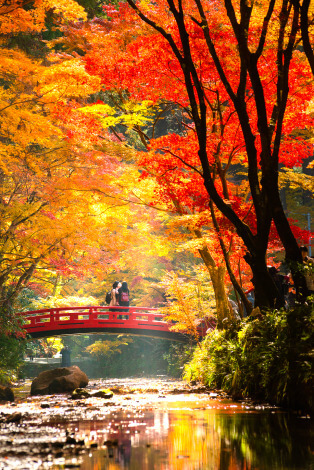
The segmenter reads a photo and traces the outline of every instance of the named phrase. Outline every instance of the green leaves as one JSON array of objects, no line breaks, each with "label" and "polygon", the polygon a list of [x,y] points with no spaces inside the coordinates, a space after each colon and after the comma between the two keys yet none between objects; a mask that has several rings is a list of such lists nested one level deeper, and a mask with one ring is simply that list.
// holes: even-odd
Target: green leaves
[{"label": "green leaves", "polygon": [[211,332],[202,343],[197,347],[192,360],[185,368],[185,379],[190,380],[198,380],[215,388],[220,388],[236,396],[247,396],[269,401],[280,405],[294,403],[301,397],[304,402],[300,407],[313,407],[311,400],[311,393],[306,392],[314,386],[313,356],[314,328],[314,318],[311,306],[296,306],[290,312],[280,311],[270,311],[261,319],[252,321],[248,320],[240,323],[236,329]]}]

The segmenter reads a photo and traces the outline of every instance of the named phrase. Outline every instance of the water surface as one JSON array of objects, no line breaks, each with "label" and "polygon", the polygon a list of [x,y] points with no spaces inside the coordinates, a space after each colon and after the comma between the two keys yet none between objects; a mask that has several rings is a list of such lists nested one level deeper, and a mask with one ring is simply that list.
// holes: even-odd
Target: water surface
[{"label": "water surface", "polygon": [[111,416],[108,422],[93,422],[87,431],[85,422],[84,432],[93,432],[95,439],[105,442],[109,441],[104,449],[85,457],[81,469],[87,470],[102,469],[112,470],[123,468],[132,469],[206,470],[251,470],[255,469],[290,470],[295,469],[310,470],[314,468],[313,450],[314,436],[311,420],[305,417],[298,417],[270,409],[254,409],[225,400],[219,401],[202,396],[179,396],[164,398],[159,407],[136,412],[120,411]]},{"label": "water surface", "polygon": [[[183,383],[162,379],[132,379],[114,380],[92,381],[89,390],[111,387],[117,389],[114,397],[109,400],[90,398],[73,401],[69,396],[27,397],[29,386],[18,391],[20,398],[15,406],[0,405],[0,469],[14,470],[18,468],[29,470],[79,468],[83,470],[116,470],[120,469],[139,470],[271,470],[314,470],[313,449],[314,433],[312,420],[307,416],[302,416],[266,406],[254,405],[247,402],[235,403],[219,393],[192,393]],[[12,412],[22,414],[21,421],[9,425],[5,422]],[[11,440],[9,448],[5,444]]]}]

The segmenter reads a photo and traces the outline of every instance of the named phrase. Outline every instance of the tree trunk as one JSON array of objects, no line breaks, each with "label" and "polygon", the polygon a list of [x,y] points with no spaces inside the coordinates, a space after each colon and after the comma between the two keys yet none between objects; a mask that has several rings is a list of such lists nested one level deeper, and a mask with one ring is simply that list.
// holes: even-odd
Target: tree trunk
[{"label": "tree trunk", "polygon": [[277,231],[285,250],[286,257],[286,261],[290,269],[296,291],[296,299],[301,302],[305,301],[306,295],[306,281],[304,276],[300,270],[300,265],[302,265],[302,256],[297,242],[293,234],[282,205],[279,193],[273,185],[269,185],[268,190],[272,203],[272,214]]},{"label": "tree trunk", "polygon": [[262,309],[269,308],[274,308],[276,304],[279,307],[280,298],[280,294],[273,279],[270,274],[267,268],[265,257],[266,253],[265,254],[264,250],[259,252],[257,251],[254,256],[248,253],[244,256],[246,260],[252,269],[253,277],[252,281],[254,286],[255,305]]},{"label": "tree trunk", "polygon": [[217,328],[222,329],[226,327],[226,323],[235,321],[235,317],[231,310],[229,306],[228,298],[226,294],[225,287],[225,281],[224,279],[226,270],[224,266],[219,266],[215,268],[209,268],[210,275],[214,289],[217,311]]},{"label": "tree trunk", "polygon": [[[211,280],[213,286],[216,304],[217,314],[217,325],[218,329],[222,329],[226,321],[234,321],[235,318],[231,311],[229,307],[228,297],[226,292],[225,283],[225,277],[226,269],[224,265],[217,266],[208,249],[204,243],[204,247],[198,250],[208,270]],[[202,237],[199,231],[193,231],[194,235],[198,238],[202,238]]]},{"label": "tree trunk", "polygon": [[[245,143],[248,160],[248,177],[256,218],[256,233],[245,223],[221,195],[216,186],[212,168],[207,152],[207,117],[208,105],[202,80],[199,74],[198,66],[194,63],[190,37],[185,22],[185,15],[182,2],[177,3],[168,0],[169,10],[176,22],[181,42],[180,48],[171,34],[144,14],[132,0],[126,0],[141,19],[161,34],[169,44],[181,67],[190,104],[192,118],[194,122],[199,146],[199,155],[205,187],[210,198],[222,214],[232,223],[249,252],[245,258],[252,270],[256,304],[262,308],[272,308],[279,296],[278,290],[267,269],[266,256],[271,224],[273,202],[270,195],[269,186],[264,190],[264,180],[270,177],[268,185],[275,184],[278,192],[278,183],[271,175],[275,167],[270,163],[275,159],[271,149],[271,133],[269,128],[263,84],[258,69],[258,61],[262,54],[269,23],[272,16],[275,2],[270,2],[261,33],[259,45],[255,53],[251,52],[248,43],[248,34],[253,6],[243,0],[239,13],[240,23],[231,0],[225,0],[225,8],[237,41],[241,68],[239,78],[238,89],[234,90],[232,84],[228,79],[211,35],[211,31],[201,0],[194,0],[202,20],[194,20],[202,29],[207,46],[221,80],[237,112]],[[278,75],[280,79],[278,83],[278,101],[274,107],[273,118],[277,126],[275,148],[279,152],[283,118],[289,89],[288,84],[288,71],[295,38],[298,15],[294,14],[287,48],[283,50],[283,44],[278,44]],[[248,75],[253,87],[256,110],[258,117],[257,124],[261,140],[262,150],[259,155],[262,178],[260,176],[255,130],[253,130],[247,105]],[[282,28],[286,28],[288,11],[287,2],[283,2],[281,19]],[[285,56],[284,66],[279,63],[284,54]],[[279,170],[277,164],[275,171]],[[278,232],[280,237],[284,234]]]}]

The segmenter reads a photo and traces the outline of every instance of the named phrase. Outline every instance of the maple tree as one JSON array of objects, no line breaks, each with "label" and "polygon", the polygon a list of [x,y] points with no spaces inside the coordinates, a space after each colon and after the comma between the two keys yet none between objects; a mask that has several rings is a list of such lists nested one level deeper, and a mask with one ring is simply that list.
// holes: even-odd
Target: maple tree
[{"label": "maple tree", "polygon": [[[290,166],[300,163],[311,149],[307,143],[293,135],[296,120],[302,120],[304,126],[311,126],[311,117],[304,112],[313,86],[309,80],[310,69],[304,67],[301,86],[299,70],[304,64],[303,54],[294,50],[289,64],[293,84],[289,100],[284,103],[278,98],[275,69],[265,66],[276,59],[275,40],[281,48],[290,47],[288,42],[280,42],[279,31],[286,26],[273,16],[262,26],[268,29],[257,69],[265,95],[267,116],[272,116],[274,162],[267,164],[267,146],[261,135],[253,69],[243,60],[259,42],[264,7],[256,7],[253,12],[235,12],[238,17],[250,23],[250,51],[238,49],[239,37],[232,33],[235,23],[229,21],[225,6],[218,2],[219,20],[209,4],[191,1],[176,6],[170,2],[160,2],[151,9],[141,4],[142,12],[134,5],[105,6],[105,16],[88,21],[83,9],[74,2],[41,1],[31,5],[24,1],[11,2],[10,10],[4,5],[0,8],[2,35],[23,31],[30,34],[42,30],[48,12],[64,35],[49,46],[66,45],[66,52],[51,53],[43,65],[23,52],[7,48],[3,39],[1,52],[4,60],[1,72],[5,85],[1,90],[2,109],[1,170],[3,229],[3,300],[10,288],[12,297],[35,276],[38,281],[91,272],[100,277],[104,274],[103,265],[124,268],[131,264],[134,253],[143,254],[137,233],[145,233],[145,252],[167,254],[167,249],[149,233],[147,204],[179,217],[171,224],[178,232],[171,240],[186,237],[182,245],[203,258],[215,286],[217,304],[223,318],[229,315],[225,285],[229,276],[242,301],[246,302],[243,291],[249,279],[242,262],[245,253],[253,272],[258,303],[270,305],[277,294],[267,272],[265,256],[269,247],[278,247],[271,220],[275,219],[278,231],[280,217],[271,213],[270,194],[276,181],[271,180],[280,144],[280,162]],[[169,136],[159,137],[166,131],[162,121],[170,118],[173,132]],[[297,259],[296,249],[286,249],[288,259]],[[216,48],[223,69],[217,67],[219,60],[209,58]],[[278,104],[287,110],[284,119],[277,114]],[[250,129],[244,125],[244,113],[250,117]],[[101,100],[91,107],[92,94]],[[249,187],[244,179],[248,163]],[[208,24],[215,43],[211,47]],[[140,181],[134,163],[142,170]],[[259,166],[256,156],[260,153],[263,165]],[[134,213],[140,221],[134,225]],[[114,226],[120,235],[111,232]],[[207,7],[202,17],[202,5]],[[237,95],[230,93],[238,87]]]},{"label": "maple tree", "polygon": [[300,27],[301,31],[302,45],[310,66],[313,74],[314,74],[314,63],[313,40],[313,21],[314,15],[313,8],[310,3],[310,0],[303,0],[302,2],[298,1],[292,4],[293,8],[297,11],[300,16]]},{"label": "maple tree", "polygon": [[[91,24],[68,27],[66,45],[71,48],[77,47],[89,51],[85,60],[89,72],[100,76],[107,95],[115,106],[99,101],[96,105],[83,108],[83,112],[98,116],[103,126],[110,129],[115,137],[123,143],[125,137],[115,131],[114,126],[124,126],[127,130],[138,134],[140,144],[146,148],[150,146],[155,152],[145,153],[138,162],[138,166],[146,168],[146,173],[158,179],[159,188],[157,191],[159,198],[154,198],[159,204],[165,204],[169,210],[187,216],[181,218],[195,238],[199,240],[197,249],[211,273],[212,281],[215,287],[218,317],[223,318],[230,314],[224,282],[226,269],[216,255],[216,261],[211,255],[199,229],[201,225],[208,225],[210,218],[208,209],[206,192],[202,188],[202,182],[197,165],[197,143],[192,131],[187,138],[157,139],[155,143],[148,135],[154,135],[158,117],[163,114],[167,105],[156,110],[152,107],[160,98],[159,88],[151,85],[147,71],[151,72],[143,57],[149,46],[145,36],[145,42],[141,41],[141,49],[130,43],[130,28],[134,21],[124,8],[119,14],[114,10],[110,10],[110,14],[116,16],[112,24],[99,19]],[[230,124],[234,110],[222,105],[223,93],[218,88],[215,92],[216,102],[212,106],[216,116],[227,116],[225,120],[213,119],[209,152],[213,153],[218,168],[217,173],[226,199],[230,199],[232,192],[239,194],[239,190],[228,182],[226,176],[231,164],[240,163],[245,159],[241,150],[244,145],[239,137],[238,122],[233,118],[233,128]],[[231,263],[239,268],[241,254],[239,250],[236,258],[234,247],[239,244],[236,234],[221,219],[217,224],[217,217],[211,205],[211,215],[216,219],[215,228],[219,235],[217,241],[221,246],[220,256],[225,257],[229,274],[244,303],[246,299],[241,286],[234,277]],[[242,196],[242,215],[247,219],[250,212],[251,203],[244,204]],[[192,165],[197,175],[187,176],[188,168]],[[163,99],[166,91],[171,100],[172,89],[163,87]],[[163,72],[163,81],[166,74],[168,83],[172,78],[165,68]],[[223,227],[224,236],[228,249],[219,231],[219,224]],[[225,143],[232,139],[233,145],[230,150]],[[125,48],[130,45],[132,61]],[[136,104],[144,96],[152,98]],[[233,202],[240,208],[239,200],[233,197]],[[243,197],[247,196],[247,190],[241,190]],[[147,127],[148,121],[154,119],[150,128]],[[131,97],[124,92],[125,87],[131,93]],[[196,216],[199,210],[203,211],[202,217]],[[183,101],[180,106],[185,106],[184,95],[182,91]],[[163,160],[160,150],[167,154]],[[183,160],[183,164],[178,163],[177,158]],[[139,68],[142,74],[134,73]],[[230,244],[230,236],[235,240]],[[224,168],[223,157],[227,163]],[[247,312],[251,308],[246,304]],[[176,177],[173,169],[177,168]],[[187,151],[182,152],[183,145]],[[188,154],[195,156],[189,159]],[[157,80],[154,76],[154,86]],[[147,52],[145,58],[150,57]],[[154,37],[153,48],[156,42]]]},{"label": "maple tree", "polygon": [[[310,146],[292,135],[296,120],[302,121],[303,126],[311,126],[311,118],[305,111],[311,92],[312,82],[302,53],[296,49],[298,37],[298,12],[289,7],[287,2],[280,6],[275,2],[254,6],[241,3],[241,8],[229,1],[215,4],[215,9],[210,2],[194,1],[176,4],[171,1],[159,2],[151,8],[128,1],[135,13],[148,27],[139,26],[132,39],[128,34],[131,21],[138,23],[124,5],[120,4],[119,14],[115,9],[110,11],[113,26],[126,26],[124,52],[114,64],[102,62],[102,48],[94,57],[90,54],[86,59],[88,71],[99,73],[105,86],[112,87],[113,67],[119,79],[119,89],[127,89],[131,100],[149,99],[155,102],[168,99],[180,104],[188,110],[198,148],[193,155],[201,162],[200,174],[210,198],[222,214],[231,222],[247,249],[246,260],[252,269],[257,305],[272,305],[278,295],[274,284],[267,271],[266,256],[273,219],[282,244],[285,249],[288,262],[301,260],[296,238],[283,210],[278,191],[278,169],[279,161],[290,166],[297,164],[310,153]],[[255,222],[249,226],[239,211],[237,202],[226,199],[222,170],[228,166],[228,160],[221,169],[210,147],[214,125],[209,125],[209,116],[222,121],[221,110],[214,106],[211,97],[215,93],[230,115],[235,115],[238,123],[238,141],[242,141],[241,159],[248,164],[248,178]],[[297,286],[302,280],[291,265]],[[103,41],[108,41],[109,34],[103,34]],[[304,105],[296,107],[295,103]]]},{"label": "maple tree", "polygon": [[[2,332],[16,329],[12,307],[22,289],[31,282],[35,290],[44,292],[53,278],[85,275],[90,272],[98,276],[103,276],[107,266],[117,260],[120,246],[110,239],[112,219],[104,214],[111,202],[100,204],[100,198],[91,191],[99,173],[108,173],[102,180],[101,190],[105,192],[108,187],[108,182],[115,178],[116,164],[111,163],[112,171],[108,171],[111,157],[104,158],[101,151],[90,152],[91,147],[101,142],[102,131],[98,123],[91,117],[82,116],[71,102],[74,98],[83,100],[99,88],[99,80],[89,76],[73,57],[58,57],[52,53],[48,62],[44,63],[16,48],[8,47],[9,32],[25,31],[31,34],[44,28],[45,14],[52,9],[57,21],[86,18],[84,10],[74,2],[47,2],[43,1],[25,10],[26,2],[12,2],[9,10],[3,4],[0,11],[2,20],[1,56],[0,119],[1,126],[0,147],[0,211],[1,215],[0,238],[0,299]],[[72,130],[80,128],[80,134],[75,134]],[[109,222],[107,228],[104,223],[105,219]]]},{"label": "maple tree", "polygon": [[[64,204],[61,188],[55,187],[67,179],[73,168],[73,158],[70,147],[64,141],[62,131],[52,123],[47,112],[39,112],[46,103],[43,95],[38,92],[39,74],[43,73],[43,69],[19,52],[2,50],[1,76],[5,84],[1,97],[1,123],[2,137],[0,145],[1,189],[1,301],[11,303],[18,293],[27,283],[39,265],[43,268],[53,266],[62,268],[63,259],[67,258],[70,250],[66,241],[75,230],[78,239],[79,212],[70,205],[76,198],[75,190],[71,192],[71,197]],[[21,70],[20,60],[24,62],[24,69]],[[87,223],[81,219],[82,224]]]},{"label": "maple tree", "polygon": [[[138,257],[140,274],[145,275],[146,261],[142,255],[144,248],[147,254],[165,256],[168,252],[151,228],[158,228],[158,221],[154,224],[151,212],[139,204],[140,187],[135,194],[131,187],[138,176],[136,168],[126,186],[123,176],[122,159],[127,161],[130,157],[113,142],[104,141],[103,127],[90,115],[83,114],[79,109],[91,95],[99,90],[99,80],[87,74],[78,58],[63,53],[46,55],[43,61],[8,44],[14,34],[22,32],[31,35],[44,29],[45,16],[52,11],[57,24],[79,18],[87,19],[83,10],[73,2],[38,1],[35,5],[17,1],[11,3],[10,9],[1,6],[1,53],[0,122],[1,128],[0,145],[0,321],[2,334],[6,335],[2,342],[23,336],[14,312],[22,303],[22,294],[27,286],[43,297],[57,294],[61,285],[75,277],[91,276],[102,280],[109,271],[123,269],[134,264],[134,256]],[[137,207],[132,209],[129,203],[137,201]],[[32,305],[44,305],[42,300]],[[23,308],[31,307],[28,301]]]},{"label": "maple tree", "polygon": [[[101,280],[111,271],[123,269],[134,261],[130,252],[123,256],[126,247],[139,241],[138,228],[130,229],[136,217],[128,205],[123,185],[117,186],[118,179],[121,174],[121,151],[116,151],[112,146],[106,150],[102,129],[93,117],[83,115],[77,110],[84,101],[99,88],[99,80],[88,75],[79,61],[69,55],[52,53],[43,60],[26,53],[17,47],[8,45],[15,33],[23,31],[30,35],[44,27],[44,16],[36,15],[36,9],[32,9],[32,14],[26,13],[21,2],[16,2],[16,10],[9,12],[0,11],[2,28],[0,74],[0,322],[2,351],[0,363],[0,374],[4,381],[20,366],[21,358],[17,351],[22,352],[26,346],[21,340],[26,334],[20,327],[18,312],[51,304],[51,300],[42,300],[48,296],[58,296],[62,287],[78,277],[84,286],[83,279],[88,277]],[[142,222],[137,224],[142,231],[150,214],[140,216],[139,210],[137,216]],[[27,291],[39,296],[37,303],[27,298]],[[154,240],[149,245],[150,250],[158,249]],[[53,2],[45,2],[48,11],[53,6]],[[65,3],[63,8],[71,10],[71,3]],[[66,304],[74,302],[74,298],[66,298]],[[78,13],[81,18],[82,8],[78,7]],[[119,201],[114,199],[119,192]],[[141,252],[137,243],[136,252]]]},{"label": "maple tree", "polygon": [[[66,36],[58,41],[64,43],[71,49],[75,46],[90,52],[85,59],[88,65],[87,69],[91,73],[100,75],[103,85],[109,88],[114,80],[115,88],[106,90],[107,103],[99,101],[94,105],[81,108],[82,112],[98,116],[102,125],[110,130],[114,138],[118,137],[122,145],[126,144],[124,136],[115,129],[124,127],[129,134],[127,143],[131,141],[135,145],[143,146],[147,149],[149,143],[153,142],[147,137],[151,130],[153,136],[161,116],[166,113],[171,106],[166,106],[156,109],[150,101],[145,100],[138,103],[128,99],[127,95],[123,96],[123,84],[115,79],[116,75],[116,62],[113,63],[112,80],[109,79],[108,62],[118,54],[117,41],[118,33],[106,38],[105,44],[100,44],[100,34],[107,30],[108,24],[103,20],[99,20],[91,25],[66,27]],[[153,200],[149,191],[134,203],[146,203],[171,214],[190,214],[189,222],[183,224],[189,227],[190,236],[194,237],[196,250],[201,256],[210,272],[216,296],[217,312],[220,325],[224,318],[232,317],[225,288],[225,265],[220,262],[218,256],[214,259],[211,255],[199,229],[200,223],[196,212],[203,209],[202,224],[207,224],[210,218],[206,204],[206,195],[202,194],[199,203],[195,205],[195,198],[192,194],[195,189],[195,184],[200,184],[199,192],[202,193],[202,185],[197,175],[192,178],[193,186],[187,182],[192,183],[188,178],[180,183],[182,165],[178,170],[176,181],[171,182],[164,175],[162,184],[158,179],[158,173],[163,174],[168,171],[167,164],[172,165],[168,162],[163,165],[161,158],[156,159],[152,152],[144,152],[144,156],[137,157],[137,165],[147,171],[142,172],[142,178],[149,173],[158,183],[159,188],[156,189],[156,183],[149,189],[155,193]],[[99,68],[94,69],[95,65],[102,65],[104,62],[108,65]],[[128,29],[124,28],[120,35],[128,34]],[[138,187],[139,183],[132,179],[132,184]],[[108,105],[108,96],[113,105]],[[126,176],[130,180],[130,170]],[[134,136],[138,135],[138,140],[134,140]],[[156,144],[156,153],[158,150],[158,144]],[[103,62],[99,63],[100,56]],[[186,139],[185,146],[189,145]],[[245,302],[246,298],[242,292]],[[170,204],[166,201],[170,199]],[[186,202],[189,198],[190,202]]]}]

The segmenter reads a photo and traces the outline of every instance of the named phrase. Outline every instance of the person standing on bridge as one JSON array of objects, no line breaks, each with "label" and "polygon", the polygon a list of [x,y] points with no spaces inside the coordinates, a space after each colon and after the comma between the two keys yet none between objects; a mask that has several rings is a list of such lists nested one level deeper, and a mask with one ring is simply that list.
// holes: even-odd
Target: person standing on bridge
[{"label": "person standing on bridge", "polygon": [[[118,306],[119,304],[118,300],[119,292],[118,290],[119,286],[119,282],[117,281],[116,280],[113,284],[111,292],[111,300],[109,306],[111,307]],[[114,309],[112,308],[109,310],[113,311],[117,311],[119,309]]]},{"label": "person standing on bridge", "polygon": [[[118,290],[119,294],[118,297],[118,301],[120,306],[127,307],[130,305],[129,298],[129,291],[128,287],[127,282],[123,281],[121,286]],[[130,310],[128,309],[119,309],[124,312],[128,312]]]}]

